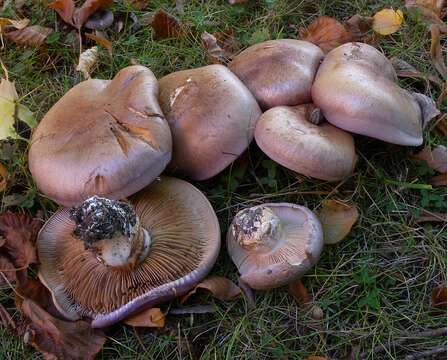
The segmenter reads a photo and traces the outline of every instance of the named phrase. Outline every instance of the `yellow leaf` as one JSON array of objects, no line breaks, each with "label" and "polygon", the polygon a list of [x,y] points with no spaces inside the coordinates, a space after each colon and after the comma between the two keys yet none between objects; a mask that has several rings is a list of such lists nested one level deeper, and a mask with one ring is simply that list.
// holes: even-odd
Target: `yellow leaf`
[{"label": "yellow leaf", "polygon": [[128,325],[136,327],[142,327],[161,328],[165,326],[165,316],[159,308],[150,308],[139,313],[124,320],[124,322]]},{"label": "yellow leaf", "polygon": [[397,31],[400,27],[403,21],[403,14],[401,10],[396,11],[392,9],[383,9],[375,14],[373,18],[373,23],[372,27],[374,31],[382,35],[388,35],[393,33]]},{"label": "yellow leaf", "polygon": [[323,226],[324,242],[326,244],[333,244],[337,243],[346,237],[350,232],[352,227],[357,220],[359,215],[355,205],[350,205],[334,200],[324,200],[322,203],[322,209],[319,211],[318,216]]},{"label": "yellow leaf", "polygon": [[6,79],[1,79],[0,86],[0,120],[1,118],[0,127],[0,141],[9,137],[13,138],[17,138],[17,134],[13,126],[15,119],[15,110],[16,106],[15,102],[18,98],[17,92],[13,83]]},{"label": "yellow leaf", "polygon": [[89,49],[88,49],[80,54],[79,62],[76,68],[76,70],[82,72],[85,78],[90,78],[90,73],[92,68],[96,63],[98,59],[98,48],[99,47],[95,46]]}]

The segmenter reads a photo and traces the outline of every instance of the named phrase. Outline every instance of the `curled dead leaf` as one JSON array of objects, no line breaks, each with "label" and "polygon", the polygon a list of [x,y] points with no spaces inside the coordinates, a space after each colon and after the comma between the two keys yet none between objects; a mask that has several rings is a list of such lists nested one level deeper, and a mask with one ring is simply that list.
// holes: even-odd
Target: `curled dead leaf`
[{"label": "curled dead leaf", "polygon": [[442,77],[446,80],[447,78],[447,67],[444,60],[441,47],[440,40],[440,31],[437,25],[432,24],[430,28],[431,34],[431,44],[430,53],[432,61],[436,69]]},{"label": "curled dead leaf", "polygon": [[418,153],[413,155],[412,158],[418,160],[426,162],[429,167],[441,173],[447,173],[447,147],[442,145],[438,145],[431,149],[429,147],[425,147],[423,150]]},{"label": "curled dead leaf", "polygon": [[8,171],[6,167],[2,164],[0,162],[0,192],[2,192],[6,190],[8,178]]},{"label": "curled dead leaf", "polygon": [[322,224],[325,244],[335,244],[341,241],[348,235],[359,216],[357,208],[354,204],[348,204],[335,200],[324,200],[322,203],[322,207],[318,214],[318,216]]},{"label": "curled dead leaf", "polygon": [[438,287],[432,290],[432,306],[438,308],[442,308],[447,309],[447,288],[443,287]]},{"label": "curled dead leaf", "polygon": [[443,186],[447,186],[447,174],[440,174],[442,175],[435,176],[430,179],[430,184],[435,187]]},{"label": "curled dead leaf", "polygon": [[363,40],[366,35],[368,34],[371,29],[373,21],[373,17],[365,17],[358,14],[355,14],[345,22],[345,27],[352,35],[354,40],[359,41]]},{"label": "curled dead leaf", "polygon": [[383,9],[376,13],[373,17],[372,29],[381,35],[389,35],[395,32],[400,28],[403,21],[403,14],[400,9],[396,11],[393,9]]},{"label": "curled dead leaf", "polygon": [[162,9],[158,9],[153,15],[151,19],[150,24],[154,31],[154,39],[176,38],[180,38],[185,36],[185,27],[175,16],[171,15]]},{"label": "curled dead leaf", "polygon": [[192,290],[187,294],[182,297],[181,302],[182,304],[186,302],[189,298],[191,296],[196,293],[197,289],[202,289],[209,292],[216,298],[223,301],[232,300],[241,295],[242,292],[240,288],[230,280],[226,278],[218,276],[209,276],[200,283]]},{"label": "curled dead leaf", "polygon": [[89,79],[91,75],[90,75],[93,67],[96,63],[98,59],[99,55],[98,52],[98,48],[99,47],[95,46],[93,47],[88,49],[81,53],[79,59],[78,66],[77,64],[76,70],[82,72],[85,78]]},{"label": "curled dead leaf", "polygon": [[14,42],[19,45],[34,47],[38,47],[44,44],[47,37],[53,30],[49,28],[38,25],[33,25],[20,30],[16,30],[5,34],[6,38]]},{"label": "curled dead leaf", "polygon": [[298,281],[291,282],[288,287],[288,291],[293,297],[299,306],[303,306],[307,305],[312,302],[312,298],[304,285],[301,280],[296,280]]},{"label": "curled dead leaf", "polygon": [[90,33],[86,33],[85,36],[90,39],[94,41],[99,45],[103,46],[107,50],[110,55],[112,55],[112,42],[101,35],[97,34]]},{"label": "curled dead leaf", "polygon": [[431,74],[426,75],[417,70],[414,66],[401,59],[393,56],[390,60],[396,72],[397,76],[402,77],[418,79],[428,80],[433,82],[442,87],[442,82],[439,77]]},{"label": "curled dead leaf", "polygon": [[212,63],[219,64],[217,63],[224,64],[231,60],[235,54],[240,48],[240,43],[235,40],[234,36],[234,32],[232,29],[228,29],[224,32],[211,34],[206,32],[201,34],[202,43]]},{"label": "curled dead leaf", "polygon": [[317,45],[326,53],[335,48],[347,42],[353,41],[353,36],[345,27],[345,26],[335,19],[328,16],[320,16],[313,21],[307,28],[302,28],[299,30],[300,38],[313,43]]},{"label": "curled dead leaf", "polygon": [[81,7],[74,10],[73,19],[74,24],[77,28],[81,28],[92,14],[98,10],[104,8],[108,7],[113,4],[113,0],[86,0]]},{"label": "curled dead leaf", "polygon": [[165,316],[162,311],[158,308],[150,308],[143,311],[124,320],[125,324],[136,327],[162,328],[165,326]]},{"label": "curled dead leaf", "polygon": [[74,0],[56,0],[47,5],[49,8],[55,10],[59,15],[62,19],[65,22],[73,26],[74,26],[73,20],[73,16],[75,9],[75,5]]}]

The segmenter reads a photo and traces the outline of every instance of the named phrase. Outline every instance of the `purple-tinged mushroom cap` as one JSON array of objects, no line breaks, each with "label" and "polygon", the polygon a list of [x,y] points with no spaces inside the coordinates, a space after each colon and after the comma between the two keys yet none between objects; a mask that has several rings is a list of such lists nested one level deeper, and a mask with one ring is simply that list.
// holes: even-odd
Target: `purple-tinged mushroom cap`
[{"label": "purple-tinged mushroom cap", "polygon": [[90,198],[77,207],[60,209],[51,217],[40,231],[37,241],[37,248],[40,264],[39,277],[52,294],[56,306],[67,319],[75,320],[84,317],[92,318],[92,327],[104,327],[120,321],[141,310],[168,301],[189,291],[206,276],[214,264],[220,248],[220,234],[219,223],[211,205],[199,190],[187,182],[175,178],[163,177],[132,197],[128,203],[96,197]]}]

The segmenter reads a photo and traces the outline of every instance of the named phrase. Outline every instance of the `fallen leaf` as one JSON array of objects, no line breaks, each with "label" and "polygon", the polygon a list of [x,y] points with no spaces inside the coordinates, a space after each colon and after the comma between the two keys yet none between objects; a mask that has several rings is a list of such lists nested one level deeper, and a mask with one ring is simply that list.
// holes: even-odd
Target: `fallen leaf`
[{"label": "fallen leaf", "polygon": [[75,9],[75,5],[74,0],[55,0],[55,1],[49,4],[48,5],[49,8],[55,10],[63,20],[64,21],[69,24],[73,26],[74,26],[73,19],[73,17]]},{"label": "fallen leaf", "polygon": [[208,291],[216,298],[223,301],[232,300],[237,297],[242,293],[241,289],[238,286],[228,279],[223,277],[217,276],[209,276],[200,283],[192,290],[187,294],[183,296],[181,300],[181,304],[185,303],[189,298],[191,296],[196,293],[197,289],[202,289]]},{"label": "fallen leaf", "polygon": [[345,43],[353,41],[353,36],[345,27],[345,26],[335,19],[328,16],[320,16],[313,21],[307,28],[302,28],[299,30],[300,38],[313,43],[317,45],[326,53],[335,48]]},{"label": "fallen leaf", "polygon": [[26,318],[27,322],[22,334],[26,343],[33,346],[44,355],[46,359],[70,360],[91,359],[101,350],[106,340],[106,338],[101,330],[96,329],[92,329],[88,323],[84,321],[77,321],[71,322],[60,320],[52,316],[43,309],[37,303],[30,299],[25,298],[20,308],[22,315]]},{"label": "fallen leaf", "polygon": [[99,47],[95,46],[93,47],[88,49],[81,53],[79,59],[78,66],[77,64],[76,70],[82,72],[85,78],[88,79],[90,78],[90,74],[93,67],[96,63],[98,59],[99,55],[98,54],[98,48]]},{"label": "fallen leaf", "polygon": [[234,33],[230,28],[224,32],[220,33],[215,33],[211,34],[206,32],[202,33],[201,37],[203,45],[212,63],[219,64],[224,64],[231,60],[235,54],[240,48],[240,44],[234,38]]},{"label": "fallen leaf", "polygon": [[322,207],[318,214],[318,216],[322,224],[325,244],[336,244],[345,238],[350,232],[352,227],[359,217],[358,211],[356,206],[351,204],[350,205],[334,200],[322,200]]},{"label": "fallen leaf", "polygon": [[3,32],[5,28],[9,28],[18,29],[19,30],[24,28],[29,24],[30,20],[26,18],[18,20],[14,20],[7,18],[0,18],[0,32]]},{"label": "fallen leaf", "polygon": [[19,30],[12,31],[5,34],[5,37],[9,39],[17,44],[27,46],[33,46],[38,47],[42,45],[45,41],[47,37],[53,30],[49,28],[38,25],[32,25],[34,26],[27,27],[23,29]]},{"label": "fallen leaf", "polygon": [[107,50],[110,55],[112,55],[112,42],[104,37],[97,34],[89,33],[85,33],[86,37],[94,41],[98,44],[102,46]]},{"label": "fallen leaf", "polygon": [[7,310],[6,310],[2,304],[0,304],[0,326],[1,326],[7,329],[15,329],[16,327],[16,325],[14,321]]},{"label": "fallen leaf", "polygon": [[438,145],[431,149],[428,147],[424,147],[424,149],[418,153],[413,155],[412,158],[418,160],[426,162],[429,167],[441,173],[447,173],[447,147],[442,145]]},{"label": "fallen leaf", "polygon": [[2,164],[0,162],[0,192],[6,191],[5,190],[7,186],[8,176],[8,171],[6,167]]},{"label": "fallen leaf", "polygon": [[184,27],[177,18],[171,15],[162,9],[158,9],[153,15],[150,24],[154,31],[154,39],[176,38],[180,38],[185,35],[185,31]]},{"label": "fallen leaf", "polygon": [[431,44],[430,53],[432,61],[435,67],[441,76],[446,80],[447,78],[447,68],[442,54],[442,50],[440,42],[440,35],[439,26],[432,24],[430,28],[431,34]]},{"label": "fallen leaf", "polygon": [[301,280],[296,280],[298,281],[291,282],[288,287],[288,292],[292,295],[299,306],[303,306],[307,305],[312,302],[312,298],[304,285]]},{"label": "fallen leaf", "polygon": [[143,311],[124,320],[124,323],[131,326],[138,327],[161,328],[165,326],[165,316],[162,311],[158,308],[150,308]]},{"label": "fallen leaf", "polygon": [[444,6],[444,0],[406,0],[405,5],[407,9],[417,9],[421,14],[425,18],[432,23],[438,25],[441,32],[446,33],[447,31],[447,25],[441,20],[442,14],[442,10]]},{"label": "fallen leaf", "polygon": [[113,4],[113,0],[86,0],[81,7],[74,10],[73,19],[74,26],[78,28],[81,28],[91,15],[95,12],[101,8],[106,8]]},{"label": "fallen leaf", "polygon": [[442,87],[442,82],[440,78],[431,74],[426,75],[417,70],[414,66],[401,59],[393,56],[390,60],[396,72],[397,76],[401,77],[419,79],[428,80],[433,82]]},{"label": "fallen leaf", "polygon": [[381,35],[389,35],[397,31],[400,27],[403,21],[403,14],[400,9],[396,11],[392,9],[383,9],[375,14],[373,17],[373,21],[372,26],[373,30]]},{"label": "fallen leaf", "polygon": [[432,305],[433,307],[442,308],[447,308],[447,288],[443,287],[438,287],[433,289],[432,294]]},{"label": "fallen leaf", "polygon": [[447,174],[443,174],[441,175],[435,176],[430,179],[430,184],[435,187],[443,186],[447,186]]},{"label": "fallen leaf", "polygon": [[0,286],[7,285],[16,281],[16,270],[14,266],[11,262],[10,260],[0,254]]},{"label": "fallen leaf", "polygon": [[345,22],[345,26],[352,36],[356,41],[361,41],[368,33],[371,29],[373,21],[373,17],[365,17],[358,14],[355,14]]},{"label": "fallen leaf", "polygon": [[437,212],[432,212],[425,210],[423,210],[421,214],[416,218],[414,222],[417,224],[418,223],[431,222],[438,222],[447,223],[447,214],[445,214]]}]

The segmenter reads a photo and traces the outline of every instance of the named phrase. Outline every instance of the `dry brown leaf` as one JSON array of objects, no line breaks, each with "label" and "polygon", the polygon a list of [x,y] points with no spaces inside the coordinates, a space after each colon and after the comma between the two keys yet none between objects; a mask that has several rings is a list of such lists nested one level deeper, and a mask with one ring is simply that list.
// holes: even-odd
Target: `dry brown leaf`
[{"label": "dry brown leaf", "polygon": [[235,54],[240,48],[240,43],[235,40],[234,35],[234,31],[231,29],[227,29],[226,31],[212,34],[205,32],[201,34],[202,43],[212,63],[217,64],[224,64],[231,60]]},{"label": "dry brown leaf", "polygon": [[98,59],[99,55],[98,54],[98,48],[99,47],[95,46],[93,47],[88,49],[81,53],[79,59],[78,66],[77,64],[76,70],[82,72],[85,78],[88,79],[90,78],[91,71],[93,67],[96,63]]},{"label": "dry brown leaf", "polygon": [[6,167],[2,164],[0,162],[0,192],[1,192],[5,191],[7,186],[8,180],[8,171]]},{"label": "dry brown leaf", "polygon": [[405,61],[401,59],[393,56],[390,60],[396,72],[397,76],[401,77],[412,78],[418,79],[429,80],[437,84],[441,87],[442,83],[441,79],[437,76],[431,75],[432,74],[426,75],[419,71],[413,66]]},{"label": "dry brown leaf", "polygon": [[0,326],[1,326],[8,329],[15,329],[16,327],[16,325],[14,321],[7,310],[4,308],[2,304],[0,304]]},{"label": "dry brown leaf", "polygon": [[162,9],[158,9],[153,15],[150,24],[154,31],[154,39],[177,38],[182,38],[185,34],[185,27],[180,22],[177,18],[171,15]]},{"label": "dry brown leaf", "polygon": [[242,291],[238,286],[228,279],[223,277],[217,276],[209,276],[200,283],[192,290],[189,293],[182,297],[181,302],[182,304],[186,302],[189,298],[191,296],[196,293],[197,289],[202,289],[208,291],[216,298],[223,301],[232,300],[241,295]]},{"label": "dry brown leaf", "polygon": [[312,298],[304,285],[300,279],[289,284],[288,289],[289,293],[292,295],[299,306],[305,306],[311,303],[312,302]]},{"label": "dry brown leaf", "polygon": [[73,19],[73,17],[75,9],[75,5],[74,0],[56,0],[49,4],[48,5],[49,8],[55,10],[63,20],[65,22],[73,26],[74,26]]},{"label": "dry brown leaf", "polygon": [[345,26],[335,19],[328,16],[320,16],[313,21],[307,28],[302,28],[299,30],[300,38],[313,43],[317,45],[326,53],[335,48],[345,43],[353,41],[353,36],[345,27]]},{"label": "dry brown leaf", "polygon": [[447,174],[443,174],[441,175],[435,176],[430,179],[430,184],[435,187],[443,186],[447,186]]},{"label": "dry brown leaf", "polygon": [[417,217],[414,222],[417,224],[418,223],[431,222],[443,222],[441,223],[447,222],[447,214],[440,213],[436,212],[431,212],[424,210],[423,210],[420,216]]},{"label": "dry brown leaf", "polygon": [[74,26],[78,28],[81,28],[92,14],[99,9],[108,7],[113,4],[113,0],[86,0],[81,7],[74,10],[73,19]]},{"label": "dry brown leaf", "polygon": [[358,211],[356,206],[352,204],[346,204],[342,202],[334,200],[322,200],[322,207],[318,214],[318,216],[322,224],[325,244],[336,244],[345,238],[350,232],[352,227],[358,219],[359,216]]},{"label": "dry brown leaf", "polygon": [[102,46],[107,50],[110,55],[112,55],[112,42],[102,36],[96,34],[96,35],[92,33],[85,33],[86,37],[94,41],[98,44]]},{"label": "dry brown leaf", "polygon": [[419,10],[423,17],[424,17],[432,23],[438,25],[442,33],[447,33],[447,25],[441,20],[442,16],[442,10],[444,6],[444,0],[406,0],[405,3],[407,9],[411,9],[415,8]]},{"label": "dry brown leaf", "polygon": [[418,153],[413,155],[412,158],[418,160],[426,162],[429,167],[441,173],[447,173],[447,147],[442,145],[438,145],[431,149],[429,147],[425,147],[423,150]]},{"label": "dry brown leaf", "polygon": [[438,287],[432,290],[432,306],[434,307],[447,309],[447,288],[443,287]]},{"label": "dry brown leaf", "polygon": [[72,360],[93,359],[95,354],[99,352],[105,343],[106,339],[102,331],[97,329],[92,329],[88,323],[84,321],[79,321],[71,322],[60,320],[52,316],[43,309],[37,303],[30,299],[25,298],[20,308],[21,313],[27,319],[27,324],[23,331],[23,336],[27,343],[33,346],[43,354],[46,359]]},{"label": "dry brown leaf", "polygon": [[143,311],[124,320],[125,324],[136,327],[162,328],[165,326],[165,316],[162,311],[158,308],[150,308]]},{"label": "dry brown leaf", "polygon": [[346,21],[345,25],[346,29],[350,32],[353,37],[353,39],[357,41],[361,41],[368,33],[371,29],[373,21],[373,17],[366,17],[356,14],[350,18]]},{"label": "dry brown leaf", "polygon": [[430,53],[432,61],[435,67],[441,76],[446,80],[447,78],[447,68],[442,54],[442,50],[440,42],[440,32],[438,26],[432,24],[430,28],[431,32],[431,44]]},{"label": "dry brown leaf", "polygon": [[7,285],[16,281],[16,270],[14,266],[9,259],[8,259],[0,254],[0,286]]},{"label": "dry brown leaf", "polygon": [[403,14],[400,9],[396,11],[392,9],[383,9],[375,14],[373,17],[372,29],[381,35],[389,35],[397,31],[400,27],[403,21]]},{"label": "dry brown leaf", "polygon": [[3,29],[15,29],[19,30],[24,28],[29,24],[30,20],[26,18],[18,20],[14,20],[7,18],[0,18],[0,32],[3,32]]},{"label": "dry brown leaf", "polygon": [[33,25],[20,30],[12,31],[5,34],[6,38],[7,38],[19,45],[34,47],[38,47],[42,45],[45,41],[47,37],[53,30],[49,28],[38,25]]}]

